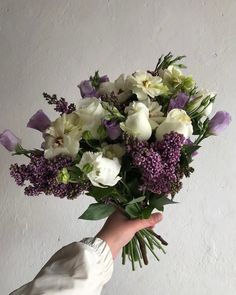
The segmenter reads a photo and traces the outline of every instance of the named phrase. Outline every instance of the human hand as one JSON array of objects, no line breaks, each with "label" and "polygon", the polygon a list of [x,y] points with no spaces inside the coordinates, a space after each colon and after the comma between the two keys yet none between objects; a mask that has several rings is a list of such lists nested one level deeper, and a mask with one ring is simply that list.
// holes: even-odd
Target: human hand
[{"label": "human hand", "polygon": [[135,219],[131,220],[127,218],[124,214],[118,210],[112,214],[106,221],[104,225],[97,235],[96,237],[100,238],[106,242],[109,245],[113,258],[114,259],[122,248],[132,239],[136,232],[142,229],[147,228],[153,227],[162,220],[163,216],[161,213],[153,213],[149,219]]}]

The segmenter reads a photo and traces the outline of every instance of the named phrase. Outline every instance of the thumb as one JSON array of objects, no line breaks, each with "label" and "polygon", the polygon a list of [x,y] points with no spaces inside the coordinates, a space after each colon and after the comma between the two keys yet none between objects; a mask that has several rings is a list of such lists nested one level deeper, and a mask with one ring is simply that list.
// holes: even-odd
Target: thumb
[{"label": "thumb", "polygon": [[136,227],[137,232],[138,231],[145,228],[152,227],[163,219],[163,215],[160,213],[154,213],[147,219],[140,219],[132,220],[134,227]]}]

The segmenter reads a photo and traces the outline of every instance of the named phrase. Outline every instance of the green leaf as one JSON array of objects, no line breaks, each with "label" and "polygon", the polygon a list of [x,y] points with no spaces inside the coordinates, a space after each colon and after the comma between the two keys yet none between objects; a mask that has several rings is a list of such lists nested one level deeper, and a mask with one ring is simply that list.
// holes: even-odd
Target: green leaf
[{"label": "green leaf", "polygon": [[143,201],[143,199],[144,201],[146,197],[145,196],[141,196],[141,197],[136,198],[126,204],[128,205],[138,203]]},{"label": "green leaf", "polygon": [[132,203],[134,204],[130,204],[126,205],[125,210],[125,211],[129,216],[129,217],[133,218],[137,218],[139,217],[141,212],[139,206],[138,207],[136,203]]},{"label": "green leaf", "polygon": [[150,205],[155,208],[159,210],[160,211],[164,211],[164,205],[171,204],[175,204],[179,202],[174,202],[174,201],[168,198],[163,196],[163,197],[156,198],[154,197],[150,198]]},{"label": "green leaf", "polygon": [[93,197],[97,200],[107,197],[113,196],[116,195],[116,191],[114,187],[112,187],[102,188],[93,186],[86,194],[87,195]]},{"label": "green leaf", "polygon": [[143,219],[148,219],[150,217],[153,210],[153,207],[151,206],[149,206],[144,209],[142,211],[140,215],[140,218]]},{"label": "green leaf", "polygon": [[91,204],[88,208],[79,218],[79,219],[92,220],[99,220],[107,217],[111,215],[116,209],[113,205],[109,204],[96,203],[92,204]]},{"label": "green leaf", "polygon": [[190,144],[188,145],[184,145],[183,150],[183,152],[190,156],[202,146],[198,145]]}]

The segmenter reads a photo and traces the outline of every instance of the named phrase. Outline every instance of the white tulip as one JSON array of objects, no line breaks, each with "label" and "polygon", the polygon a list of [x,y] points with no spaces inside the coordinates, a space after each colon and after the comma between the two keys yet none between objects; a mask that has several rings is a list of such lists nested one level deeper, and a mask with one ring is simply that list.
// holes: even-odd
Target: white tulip
[{"label": "white tulip", "polygon": [[173,131],[183,135],[186,139],[190,137],[192,135],[193,131],[193,127],[191,121],[191,119],[184,110],[180,109],[173,109],[168,113],[166,118],[160,125],[156,130],[156,136],[157,140],[161,140],[165,134],[167,134]]},{"label": "white tulip", "polygon": [[99,99],[95,98],[85,98],[81,100],[80,100],[78,108],[76,112],[80,118],[82,125],[83,131],[90,131],[94,139],[99,139],[99,135],[97,131],[99,127],[102,123],[102,119],[106,116],[106,112],[103,108]]},{"label": "white tulip", "polygon": [[150,126],[149,119],[149,111],[147,107],[141,102],[132,102],[126,109],[127,114],[128,112],[128,116],[125,122],[120,123],[120,128],[127,133],[141,140],[147,140],[151,137],[152,131],[151,124]]},{"label": "white tulip", "polygon": [[112,186],[113,186],[122,178],[118,176],[118,175],[120,171],[121,167],[119,160],[116,158],[110,159],[105,157],[104,158],[102,153],[100,152],[95,153],[91,152],[85,152],[82,157],[80,162],[77,166],[83,171],[83,170],[88,164],[90,168],[91,167],[90,171],[87,173],[86,172],[87,176],[93,185],[97,187]]}]

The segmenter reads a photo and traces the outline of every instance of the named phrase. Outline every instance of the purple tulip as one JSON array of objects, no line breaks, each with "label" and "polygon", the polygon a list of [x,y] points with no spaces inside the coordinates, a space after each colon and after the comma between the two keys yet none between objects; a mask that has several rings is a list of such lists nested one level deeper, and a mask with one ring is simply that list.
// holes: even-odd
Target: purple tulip
[{"label": "purple tulip", "polygon": [[[100,95],[97,89],[93,86],[91,81],[89,80],[84,80],[77,86],[79,87],[82,98],[87,97],[99,97]],[[107,75],[103,75],[105,76],[99,77],[99,83],[102,83],[110,81]]]},{"label": "purple tulip", "polygon": [[218,111],[214,116],[209,122],[208,126],[208,130],[209,134],[217,135],[226,129],[226,128],[230,123],[232,119],[229,113],[224,111]]},{"label": "purple tulip", "polygon": [[17,137],[8,129],[1,134],[0,135],[0,144],[1,144],[9,151],[15,151],[16,146],[21,143],[21,140]]},{"label": "purple tulip", "polygon": [[43,132],[51,125],[51,122],[47,115],[41,110],[39,110],[31,117],[27,125],[27,127],[38,130],[38,131]]},{"label": "purple tulip", "polygon": [[114,121],[103,120],[103,123],[106,128],[108,136],[109,136],[109,138],[113,140],[117,139],[120,135],[121,134],[121,130],[118,122]]},{"label": "purple tulip", "polygon": [[184,108],[189,99],[189,96],[184,93],[179,93],[176,97],[171,99],[169,104],[168,111],[168,112],[175,108],[182,109]]}]

